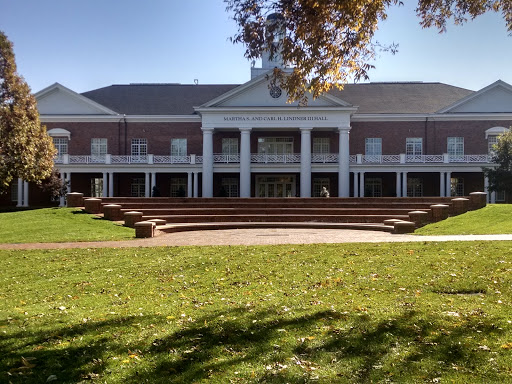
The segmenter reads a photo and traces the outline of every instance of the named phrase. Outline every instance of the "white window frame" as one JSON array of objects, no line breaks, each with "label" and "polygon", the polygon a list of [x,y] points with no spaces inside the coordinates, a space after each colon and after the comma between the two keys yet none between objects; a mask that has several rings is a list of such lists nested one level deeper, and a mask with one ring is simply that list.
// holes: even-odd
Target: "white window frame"
[{"label": "white window frame", "polygon": [[131,156],[136,156],[143,157],[147,156],[147,139],[145,138],[135,138],[131,139]]},{"label": "white window frame", "polygon": [[313,140],[313,149],[312,153],[315,154],[329,154],[330,152],[330,138],[326,137],[314,137]]},{"label": "white window frame", "polygon": [[57,157],[61,157],[68,154],[68,144],[69,140],[67,138],[59,137],[52,137],[53,142],[54,146],[57,150]]},{"label": "white window frame", "polygon": [[382,138],[365,138],[365,155],[370,156],[381,156],[382,154]]},{"label": "white window frame", "polygon": [[172,138],[171,141],[171,146],[170,150],[171,156],[187,156],[187,139],[185,138]]},{"label": "white window frame", "polygon": [[11,184],[11,201],[14,202],[18,202],[19,197],[18,194],[18,179],[14,179]]},{"label": "white window frame", "polygon": [[455,197],[460,196],[464,196],[464,178],[460,177],[451,177],[450,181],[451,195],[451,196]]},{"label": "white window frame", "polygon": [[170,180],[170,197],[180,197],[179,192],[180,188],[183,188],[185,198],[187,195],[187,188],[188,186],[186,177],[172,177]]},{"label": "white window frame", "polygon": [[239,179],[235,177],[225,177],[221,179],[221,185],[224,189],[226,193],[226,197],[239,197]]},{"label": "white window frame", "polygon": [[222,154],[227,155],[237,155],[239,154],[239,150],[238,139],[236,138],[222,138]]},{"label": "white window frame", "polygon": [[494,156],[496,152],[494,146],[498,143],[499,137],[498,135],[490,135],[487,137],[488,143],[488,155],[490,156]]},{"label": "white window frame", "polygon": [[[364,196],[367,197],[382,197],[382,178],[365,178],[365,185]],[[367,192],[371,191],[371,193]]]},{"label": "white window frame", "polygon": [[315,197],[321,197],[321,195],[322,187],[326,187],[326,188],[330,193],[330,179],[328,178],[313,178],[313,183],[312,196]]},{"label": "white window frame", "polygon": [[294,142],[293,137],[259,137],[258,140],[258,154],[280,155],[285,154],[293,154],[293,144]]},{"label": "white window frame", "polygon": [[457,157],[464,156],[464,137],[448,137],[447,140],[447,152],[449,156]]},{"label": "white window frame", "polygon": [[419,137],[416,137],[412,138],[406,138],[406,155],[409,156],[421,156],[423,153],[423,138]]},{"label": "white window frame", "polygon": [[108,152],[108,142],[107,138],[91,138],[91,156],[98,157],[104,157]]},{"label": "white window frame", "polygon": [[103,197],[103,178],[91,178],[90,183],[91,193],[91,197]]},{"label": "white window frame", "polygon": [[131,181],[131,196],[134,197],[145,197],[145,178],[133,178]]},{"label": "white window frame", "polygon": [[421,178],[407,178],[407,197],[423,197],[423,179]]}]

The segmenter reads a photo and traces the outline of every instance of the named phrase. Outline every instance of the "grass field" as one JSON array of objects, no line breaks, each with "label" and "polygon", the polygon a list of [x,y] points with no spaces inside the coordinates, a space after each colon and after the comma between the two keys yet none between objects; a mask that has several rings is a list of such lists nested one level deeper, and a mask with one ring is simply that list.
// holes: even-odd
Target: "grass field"
[{"label": "grass field", "polygon": [[443,221],[431,224],[416,230],[414,234],[423,235],[452,235],[483,234],[512,234],[512,204],[492,204],[478,210],[468,212],[462,215],[451,217]]},{"label": "grass field", "polygon": [[45,208],[43,209],[27,210],[0,213],[0,243],[24,243],[47,242],[86,241],[123,240],[134,238],[134,230],[84,213],[80,209],[68,208]]},{"label": "grass field", "polygon": [[131,383],[387,383],[512,383],[512,242],[454,242],[450,243],[366,244],[241,247],[201,247],[32,251],[0,251],[0,381],[8,383],[80,382]]}]

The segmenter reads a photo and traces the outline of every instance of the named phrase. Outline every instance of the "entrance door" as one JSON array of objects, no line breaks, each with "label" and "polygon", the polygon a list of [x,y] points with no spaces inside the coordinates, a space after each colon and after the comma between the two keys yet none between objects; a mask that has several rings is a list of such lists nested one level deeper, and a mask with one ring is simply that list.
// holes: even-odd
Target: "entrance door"
[{"label": "entrance door", "polygon": [[256,189],[258,197],[295,197],[295,176],[257,176],[256,181]]}]

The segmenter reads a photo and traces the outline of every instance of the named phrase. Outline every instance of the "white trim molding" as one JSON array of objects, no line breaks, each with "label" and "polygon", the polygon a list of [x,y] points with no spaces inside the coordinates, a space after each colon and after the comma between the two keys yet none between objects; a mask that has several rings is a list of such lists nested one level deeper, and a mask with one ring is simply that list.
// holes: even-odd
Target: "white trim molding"
[{"label": "white trim molding", "polygon": [[510,129],[503,127],[501,127],[497,126],[499,127],[494,127],[490,128],[485,131],[485,137],[487,140],[489,136],[497,136],[506,133],[510,131]]},{"label": "white trim molding", "polygon": [[47,131],[47,134],[52,137],[65,137],[69,140],[70,140],[71,132],[63,128],[54,128]]}]

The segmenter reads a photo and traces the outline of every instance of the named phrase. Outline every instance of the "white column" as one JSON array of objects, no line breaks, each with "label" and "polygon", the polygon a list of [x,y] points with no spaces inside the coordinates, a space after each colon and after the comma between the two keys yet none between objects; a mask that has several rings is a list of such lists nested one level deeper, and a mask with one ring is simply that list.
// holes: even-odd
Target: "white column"
[{"label": "white column", "polygon": [[72,173],[68,172],[64,175],[67,177],[65,177],[67,188],[67,193],[71,193],[71,174]]},{"label": "white column", "polygon": [[187,175],[187,197],[192,197],[192,172],[188,172]]},{"label": "white column", "polygon": [[446,197],[451,197],[451,172],[446,172]]},{"label": "white column", "polygon": [[23,205],[23,180],[20,178],[18,178],[18,182],[17,187],[18,191],[17,202],[17,207],[22,207]]},{"label": "white column", "polygon": [[198,172],[194,172],[193,175],[193,197],[197,198],[198,196]]},{"label": "white column", "polygon": [[491,191],[490,198],[490,202],[491,204],[495,204],[496,202],[496,193],[494,190],[492,193]]},{"label": "white column", "polygon": [[202,197],[213,197],[213,136],[214,128],[206,127],[202,127],[203,137],[203,160],[202,191]]},{"label": "white column", "polygon": [[107,197],[108,195],[108,176],[107,172],[103,172],[103,186],[102,195],[103,197]]},{"label": "white column", "polygon": [[407,172],[403,172],[402,185],[402,197],[407,197]]},{"label": "white column", "polygon": [[349,197],[350,193],[349,182],[350,184],[349,165],[349,136],[350,126],[346,127],[339,127],[339,159],[338,192],[338,197]]},{"label": "white column", "polygon": [[445,172],[440,172],[440,197],[444,197],[446,196],[445,191],[446,191],[445,182]]},{"label": "white column", "polygon": [[300,128],[301,136],[301,157],[300,180],[300,197],[311,197],[311,134],[312,128],[308,127],[304,128]]},{"label": "white column", "polygon": [[153,196],[153,192],[154,188],[156,185],[156,172],[152,172],[151,175],[151,196]]},{"label": "white column", "polygon": [[486,197],[487,203],[490,203],[490,194],[488,189],[489,185],[489,180],[487,176],[485,176],[484,179],[484,190],[487,194],[487,199]]},{"label": "white column", "polygon": [[114,195],[114,172],[110,172],[109,175],[108,179],[109,179],[108,195],[109,197],[113,197]]},{"label": "white column", "polygon": [[[65,207],[66,205],[66,203],[65,196],[60,196],[59,201],[59,207]],[[64,184],[66,181],[66,174],[64,172],[60,172],[60,178],[62,183]]]},{"label": "white column", "polygon": [[402,197],[401,190],[401,172],[396,172],[396,197]]},{"label": "white column", "polygon": [[151,196],[150,189],[150,174],[151,173],[147,172],[145,174],[145,197],[147,198]]},{"label": "white column", "polygon": [[359,172],[354,172],[353,175],[353,181],[354,197],[359,197],[359,184],[358,180]]},{"label": "white column", "polygon": [[250,138],[251,128],[239,128],[241,136],[240,147],[240,197],[250,197],[251,193],[251,159]]},{"label": "white column", "polygon": [[29,183],[26,181],[23,182],[24,186],[24,190],[23,205],[25,207],[29,207]]},{"label": "white column", "polygon": [[365,197],[365,172],[360,172],[359,189],[359,193],[360,197]]}]

